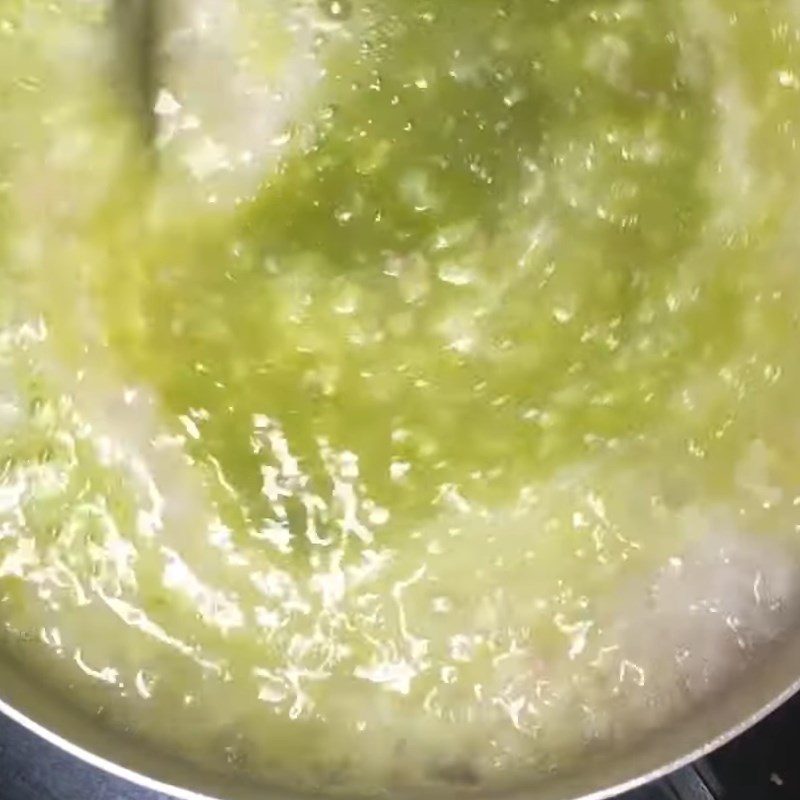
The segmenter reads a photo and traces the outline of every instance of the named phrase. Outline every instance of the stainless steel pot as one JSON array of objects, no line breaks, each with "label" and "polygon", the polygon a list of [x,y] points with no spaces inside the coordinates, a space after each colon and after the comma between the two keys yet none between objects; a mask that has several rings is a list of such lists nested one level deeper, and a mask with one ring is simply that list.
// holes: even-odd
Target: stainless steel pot
[{"label": "stainless steel pot", "polygon": [[[765,649],[732,682],[672,724],[641,737],[636,744],[619,751],[588,755],[577,769],[492,791],[491,798],[510,800],[599,800],[653,780],[719,747],[754,724],[800,690],[800,614],[794,627]],[[75,710],[66,699],[44,688],[9,657],[0,662],[0,710],[26,728],[75,757],[142,786],[182,798],[218,797],[227,800],[255,800],[291,798],[284,790],[274,790],[199,768],[171,757],[142,741],[133,734],[107,729],[97,719]],[[134,102],[151,97],[153,86],[150,61],[141,58],[153,21],[151,0],[121,0],[117,3],[123,27],[134,32],[129,59],[138,60],[137,85],[131,88]],[[445,790],[438,788],[429,795],[436,800],[481,795],[480,790]],[[415,800],[425,797],[425,793],[413,792]]]},{"label": "stainless steel pot", "polygon": [[[759,653],[759,657],[731,683],[693,709],[692,713],[664,728],[641,737],[637,744],[620,751],[588,756],[577,769],[492,791],[490,797],[500,800],[599,800],[653,780],[717,748],[756,723],[800,689],[800,618],[794,628]],[[77,712],[63,698],[49,692],[11,661],[0,662],[0,710],[38,735],[76,757],[136,784],[189,800],[212,797],[228,800],[300,799],[301,796],[209,772],[170,757],[137,739],[134,735],[108,730],[94,718]],[[437,790],[426,794],[439,799],[482,796],[480,790]],[[421,800],[426,793],[413,792],[414,800]],[[397,793],[396,799],[412,796],[408,793]]]}]

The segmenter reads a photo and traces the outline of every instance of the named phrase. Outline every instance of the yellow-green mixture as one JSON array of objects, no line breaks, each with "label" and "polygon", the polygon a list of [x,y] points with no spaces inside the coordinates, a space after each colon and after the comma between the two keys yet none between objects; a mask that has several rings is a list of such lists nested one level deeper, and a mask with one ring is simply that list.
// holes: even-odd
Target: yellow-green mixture
[{"label": "yellow-green mixture", "polygon": [[211,769],[274,783],[354,793],[425,784],[492,785],[518,775],[544,774],[670,720],[720,686],[786,623],[798,583],[800,504],[800,226],[800,3],[778,0],[162,0],[153,48],[152,120],[135,113],[113,12],[103,0],[5,0],[0,7],[0,623],[7,652],[105,723]]}]

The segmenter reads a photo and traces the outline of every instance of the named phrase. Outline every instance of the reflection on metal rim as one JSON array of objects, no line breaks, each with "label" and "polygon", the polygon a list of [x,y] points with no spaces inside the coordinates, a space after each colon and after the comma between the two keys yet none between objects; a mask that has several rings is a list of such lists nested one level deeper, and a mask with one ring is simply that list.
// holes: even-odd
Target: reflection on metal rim
[{"label": "reflection on metal rim", "polygon": [[[0,698],[0,712],[42,739],[90,766],[149,790],[162,793],[181,800],[226,800],[221,797],[204,794],[198,791],[166,783],[142,773],[125,767],[113,761],[95,754],[45,727]],[[566,800],[604,800],[637,788],[662,777],[706,755],[727,743],[758,723],[800,690],[800,665],[798,665],[798,678],[782,692],[755,712],[723,733],[692,749],[684,755],[621,782],[599,787],[595,790],[579,795],[563,795]],[[524,790],[494,795],[509,800],[521,800],[529,794]]]}]

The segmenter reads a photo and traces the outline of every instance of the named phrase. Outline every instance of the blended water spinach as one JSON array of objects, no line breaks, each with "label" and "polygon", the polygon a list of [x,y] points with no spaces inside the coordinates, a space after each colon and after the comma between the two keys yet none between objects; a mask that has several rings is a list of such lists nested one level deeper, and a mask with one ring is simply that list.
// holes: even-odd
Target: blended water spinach
[{"label": "blended water spinach", "polygon": [[259,0],[164,0],[153,31],[146,129],[121,73],[113,10],[102,2],[15,0],[0,11],[0,620],[5,651],[104,722],[207,768],[289,786],[366,793],[404,786],[487,785],[568,768],[582,755],[620,744],[686,711],[750,661],[783,627],[795,599],[798,564],[798,234],[794,227],[800,171],[800,9],[795,2],[595,0]]}]

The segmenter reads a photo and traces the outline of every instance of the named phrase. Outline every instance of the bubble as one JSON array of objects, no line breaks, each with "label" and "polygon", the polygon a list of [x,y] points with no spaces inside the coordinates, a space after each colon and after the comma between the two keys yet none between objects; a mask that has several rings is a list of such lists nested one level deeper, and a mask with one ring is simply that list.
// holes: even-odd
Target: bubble
[{"label": "bubble", "polygon": [[352,5],[351,0],[322,0],[320,7],[324,14],[330,18],[337,21],[345,21],[350,18],[352,11]]}]

